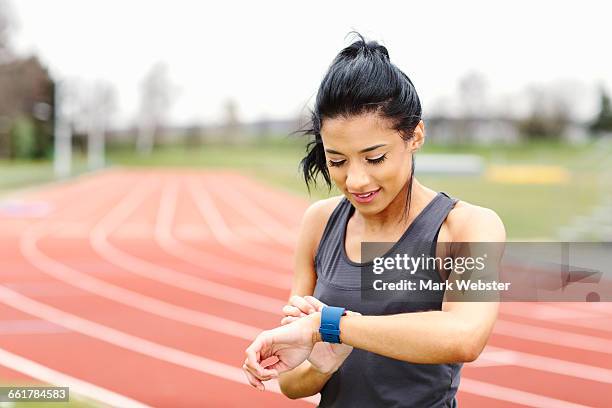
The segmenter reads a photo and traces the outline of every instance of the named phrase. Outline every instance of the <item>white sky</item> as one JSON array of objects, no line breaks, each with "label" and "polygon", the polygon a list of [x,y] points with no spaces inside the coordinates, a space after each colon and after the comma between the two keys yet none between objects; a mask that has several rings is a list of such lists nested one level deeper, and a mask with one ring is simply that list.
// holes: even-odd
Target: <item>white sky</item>
[{"label": "white sky", "polygon": [[56,78],[106,79],[117,87],[119,103],[115,124],[128,124],[137,113],[139,84],[147,70],[157,61],[167,62],[171,79],[177,86],[178,92],[169,117],[172,123],[209,122],[221,119],[223,102],[231,97],[237,101],[241,120],[254,120],[264,115],[271,118],[293,117],[314,98],[319,82],[332,59],[348,42],[344,37],[352,28],[388,47],[392,61],[411,77],[423,102],[426,114],[443,99],[456,96],[458,79],[474,69],[486,76],[490,92],[498,101],[515,97],[511,107],[516,108],[516,95],[532,83],[548,84],[571,80],[569,92],[575,94],[575,109],[579,118],[594,114],[593,86],[602,81],[612,91],[612,56],[610,52],[612,7],[604,1],[399,1],[389,2],[359,1],[243,1],[227,0],[216,2],[177,0],[167,1],[103,0],[8,0],[17,23],[13,34],[15,48],[22,54],[36,52]]}]

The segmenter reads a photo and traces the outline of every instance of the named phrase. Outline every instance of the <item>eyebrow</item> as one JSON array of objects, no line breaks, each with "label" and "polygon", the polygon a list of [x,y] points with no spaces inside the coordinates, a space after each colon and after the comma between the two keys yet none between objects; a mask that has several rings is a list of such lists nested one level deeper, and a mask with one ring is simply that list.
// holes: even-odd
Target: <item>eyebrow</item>
[{"label": "eyebrow", "polygon": [[[376,149],[380,147],[386,146],[386,144],[378,144],[363,149],[358,152],[359,153],[363,153],[371,151]],[[325,149],[326,152],[334,154],[338,154],[343,155],[343,153],[330,149]]]}]

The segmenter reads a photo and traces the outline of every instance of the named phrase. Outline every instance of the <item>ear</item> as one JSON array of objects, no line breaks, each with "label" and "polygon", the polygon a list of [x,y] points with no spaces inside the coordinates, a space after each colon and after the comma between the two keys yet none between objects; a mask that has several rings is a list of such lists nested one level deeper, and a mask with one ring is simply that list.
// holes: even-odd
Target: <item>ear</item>
[{"label": "ear", "polygon": [[413,152],[421,148],[424,143],[425,139],[425,129],[423,120],[420,120],[418,124],[414,129],[413,136],[410,140],[410,147]]}]

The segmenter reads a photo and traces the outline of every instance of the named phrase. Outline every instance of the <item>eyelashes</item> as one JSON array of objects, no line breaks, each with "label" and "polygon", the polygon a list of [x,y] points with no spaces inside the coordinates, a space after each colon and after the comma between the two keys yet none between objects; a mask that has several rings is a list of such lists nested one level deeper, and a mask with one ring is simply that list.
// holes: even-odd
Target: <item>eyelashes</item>
[{"label": "eyelashes", "polygon": [[369,163],[374,164],[378,164],[383,162],[386,158],[386,154],[387,153],[381,155],[381,156],[370,159],[366,159]]},{"label": "eyelashes", "polygon": [[[366,159],[367,162],[374,165],[382,163],[386,158],[386,153],[371,159]],[[338,161],[329,160],[328,163],[330,167],[340,167],[347,161],[344,159],[342,160],[336,160]]]}]

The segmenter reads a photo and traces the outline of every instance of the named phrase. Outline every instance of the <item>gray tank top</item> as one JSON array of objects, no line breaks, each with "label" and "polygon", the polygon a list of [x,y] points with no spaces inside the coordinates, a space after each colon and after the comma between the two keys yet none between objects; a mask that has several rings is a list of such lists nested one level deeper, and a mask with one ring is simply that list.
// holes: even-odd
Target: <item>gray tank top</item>
[{"label": "gray tank top", "polygon": [[[456,394],[460,379],[461,363],[445,364],[415,364],[386,357],[360,349],[354,349],[339,370],[333,374],[321,391],[320,408],[340,407],[344,408],[373,407],[457,407]],[[363,302],[361,295],[361,266],[369,263],[357,263],[350,260],[346,254],[345,247],[346,226],[355,209],[345,196],[332,213],[326,226],[315,257],[317,280],[314,296],[329,305],[338,306],[367,315],[382,315],[432,310],[441,310],[444,292],[431,296],[425,301],[418,300],[407,302],[397,298],[374,302]],[[415,250],[411,243],[418,242],[429,242],[429,255],[435,256],[435,243],[442,224],[458,200],[450,197],[445,193],[439,192],[416,217],[399,240],[386,254],[398,253],[411,255]],[[438,270],[416,269],[413,279],[441,280]],[[406,292],[397,296],[408,296]]]}]

